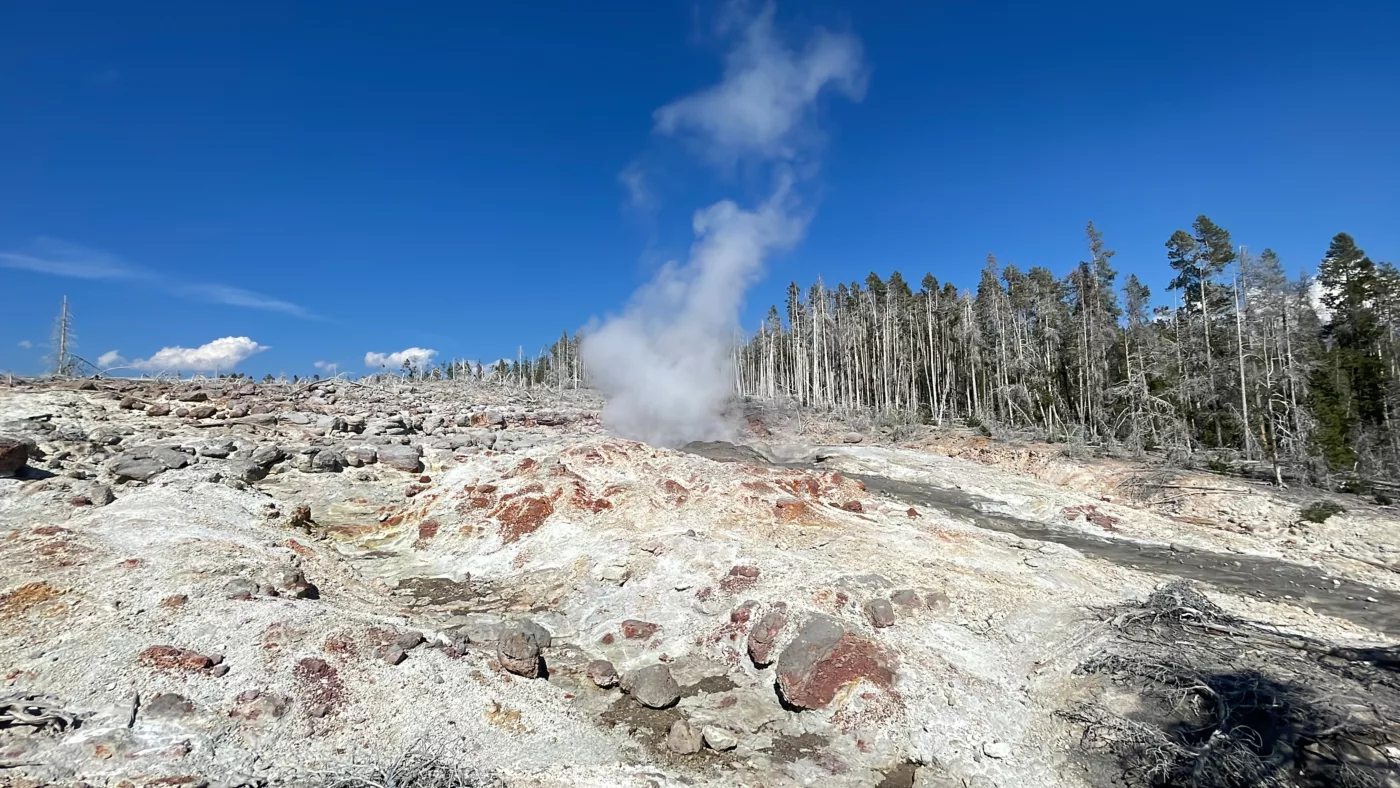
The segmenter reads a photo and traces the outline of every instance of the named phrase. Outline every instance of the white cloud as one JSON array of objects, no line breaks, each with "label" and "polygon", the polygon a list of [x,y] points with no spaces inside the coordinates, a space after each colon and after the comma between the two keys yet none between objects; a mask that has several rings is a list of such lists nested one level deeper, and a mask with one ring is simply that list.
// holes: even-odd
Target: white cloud
[{"label": "white cloud", "polygon": [[329,370],[337,367],[338,363],[319,360],[314,362],[313,363],[313,367],[319,370]]},{"label": "white cloud", "polygon": [[[124,363],[127,367],[150,372],[175,371],[228,371],[245,359],[268,349],[247,337],[224,337],[195,348],[165,347],[147,359],[139,359]],[[99,365],[103,367],[102,358],[121,363],[120,355],[110,358],[115,350],[99,359]]]},{"label": "white cloud", "polygon": [[618,175],[618,179],[627,191],[629,206],[641,211],[651,211],[658,207],[658,201],[655,194],[650,185],[647,174],[640,162],[636,161],[628,164]]},{"label": "white cloud", "polygon": [[94,250],[49,238],[41,238],[33,243],[34,253],[10,252],[0,252],[0,267],[22,270],[43,274],[71,278],[99,280],[132,279],[152,279],[150,272],[127,265],[113,256]]},{"label": "white cloud", "polygon": [[120,355],[119,351],[115,349],[102,354],[98,359],[97,364],[98,368],[108,369],[124,363],[124,359]]},{"label": "white cloud", "polygon": [[40,238],[32,244],[32,250],[24,252],[0,252],[0,267],[59,277],[94,280],[123,280],[134,283],[143,283],[156,290],[201,301],[286,314],[305,319],[320,319],[315,315],[297,304],[237,287],[216,283],[189,283],[172,281],[148,269],[129,264],[114,256],[97,250],[49,238]]},{"label": "white cloud", "polygon": [[33,343],[28,340],[22,340],[17,343],[20,348],[27,349],[33,349]]},{"label": "white cloud", "polygon": [[774,5],[770,3],[750,19],[736,6],[730,9],[725,31],[738,29],[739,42],[727,56],[721,83],[663,106],[654,112],[655,129],[660,133],[687,135],[698,143],[704,154],[717,163],[726,164],[750,154],[766,159],[792,160],[804,143],[812,142],[816,132],[809,120],[819,95],[828,87],[856,101],[864,97],[868,76],[860,42],[855,37],[817,29],[799,55],[777,38],[773,29]]},{"label": "white cloud", "polygon": [[412,347],[401,351],[389,353],[367,352],[364,359],[366,366],[370,368],[378,368],[383,367],[393,370],[401,369],[405,362],[409,362],[410,366],[417,368],[426,367],[439,354],[437,350]]},{"label": "white cloud", "polygon": [[236,287],[217,284],[195,284],[177,287],[178,292],[209,302],[273,312],[278,312],[306,319],[316,319],[314,315],[299,305]]}]

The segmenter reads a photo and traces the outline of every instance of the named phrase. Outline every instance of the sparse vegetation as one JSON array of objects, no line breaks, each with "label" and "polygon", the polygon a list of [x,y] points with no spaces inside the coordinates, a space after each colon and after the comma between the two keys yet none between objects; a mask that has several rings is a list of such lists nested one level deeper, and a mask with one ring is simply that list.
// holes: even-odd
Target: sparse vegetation
[{"label": "sparse vegetation", "polygon": [[306,783],[306,788],[498,788],[503,785],[497,778],[447,756],[445,747],[418,743],[392,761],[350,764],[341,771],[319,774],[314,781]]},{"label": "sparse vegetation", "polygon": [[1321,524],[1331,517],[1346,512],[1345,507],[1334,501],[1328,500],[1320,500],[1302,508],[1299,513],[1300,521]]}]

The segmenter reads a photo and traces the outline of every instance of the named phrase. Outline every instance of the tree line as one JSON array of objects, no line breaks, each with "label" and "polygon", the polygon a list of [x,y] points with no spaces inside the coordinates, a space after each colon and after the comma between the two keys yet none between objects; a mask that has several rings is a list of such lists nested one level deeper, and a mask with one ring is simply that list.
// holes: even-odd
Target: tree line
[{"label": "tree line", "polygon": [[1323,477],[1341,472],[1394,476],[1400,453],[1400,436],[1392,422],[1400,397],[1400,275],[1391,263],[1374,263],[1345,232],[1334,236],[1314,276],[1288,277],[1278,256],[1268,248],[1256,256],[1234,246],[1228,231],[1201,215],[1188,230],[1177,230],[1164,244],[1174,305],[1153,307],[1149,289],[1133,274],[1120,282],[1102,233],[1091,223],[1086,227],[1086,258],[1061,278],[1040,265],[1024,270],[989,255],[974,292],[925,274],[916,293],[900,273],[829,287],[819,279],[805,291],[792,282],[783,313],[774,306],[757,332],[736,347],[737,389],[744,395],[791,398],[807,406],[915,414],[934,426],[965,424],[991,432],[1029,431],[1048,439],[1108,445],[1137,453],[1162,450],[1223,455],[1270,464],[1280,480],[1285,466]]}]

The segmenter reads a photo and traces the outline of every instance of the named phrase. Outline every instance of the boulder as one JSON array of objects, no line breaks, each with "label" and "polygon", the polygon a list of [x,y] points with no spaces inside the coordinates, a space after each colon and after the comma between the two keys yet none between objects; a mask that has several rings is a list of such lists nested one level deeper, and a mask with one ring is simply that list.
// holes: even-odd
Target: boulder
[{"label": "boulder", "polygon": [[189,409],[188,417],[197,420],[207,419],[213,417],[217,412],[217,407],[210,405],[202,405]]},{"label": "boulder", "polygon": [[268,468],[249,460],[239,460],[228,463],[224,476],[247,484],[262,480],[268,475]]},{"label": "boulder", "polygon": [[144,482],[167,470],[163,464],[153,458],[145,457],[118,457],[109,464],[108,468],[118,482],[134,480]]},{"label": "boulder", "polygon": [[542,646],[535,631],[517,624],[502,631],[500,638],[497,643],[497,657],[502,667],[511,673],[528,678],[540,678],[545,671],[541,651]]},{"label": "boulder", "polygon": [[777,662],[777,684],[781,699],[788,705],[798,709],[818,709],[826,707],[845,686],[864,679],[887,689],[895,678],[887,655],[872,643],[848,632],[839,620],[825,614],[816,614],[806,621],[799,632],[783,651]]},{"label": "boulder", "polygon": [[279,446],[272,444],[265,444],[255,449],[250,458],[253,463],[263,468],[268,468],[285,459],[285,453]]},{"label": "boulder", "polygon": [[332,473],[341,471],[346,465],[345,458],[337,451],[333,449],[323,449],[314,455],[311,463],[313,472],[328,472]]},{"label": "boulder", "polygon": [[24,442],[17,438],[6,436],[0,436],[0,477],[16,477],[26,465],[29,454],[29,446]]},{"label": "boulder", "polygon": [[415,474],[423,469],[421,460],[422,452],[421,448],[417,446],[386,445],[377,450],[377,458],[378,462],[398,470]]},{"label": "boulder", "polygon": [[171,412],[171,407],[168,403],[160,402],[150,404],[146,409],[146,414],[153,417],[168,416]]},{"label": "boulder", "polygon": [[661,663],[645,667],[628,674],[622,682],[623,691],[627,692],[640,704],[649,708],[660,709],[672,706],[680,699],[680,687],[672,675],[669,667]]},{"label": "boulder", "polygon": [[344,451],[344,456],[347,464],[352,467],[359,467],[366,465],[374,464],[378,458],[377,452],[374,448],[366,446],[360,447],[353,447]]},{"label": "boulder", "polygon": [[675,753],[687,755],[698,753],[702,749],[703,735],[701,730],[691,725],[687,720],[682,719],[676,721],[671,727],[666,740],[668,748]]}]

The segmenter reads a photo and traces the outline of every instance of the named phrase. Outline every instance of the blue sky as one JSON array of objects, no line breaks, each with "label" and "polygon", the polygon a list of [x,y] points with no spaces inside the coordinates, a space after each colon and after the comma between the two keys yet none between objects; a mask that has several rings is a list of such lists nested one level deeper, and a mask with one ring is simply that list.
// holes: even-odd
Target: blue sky
[{"label": "blue sky", "polygon": [[[366,353],[431,347],[443,357],[495,358],[537,348],[621,307],[664,261],[688,255],[692,213],[724,197],[754,206],[772,191],[768,169],[708,161],[683,140],[655,129],[655,110],[718,82],[731,41],[716,32],[719,6],[665,1],[597,4],[171,3],[30,2],[0,4],[0,371],[38,372],[61,296],[71,299],[81,355],[150,359],[165,347],[196,348],[221,337],[249,337],[260,348],[238,370],[310,374],[317,360],[364,372]],[[775,30],[798,50],[818,26],[860,39],[868,72],[862,100],[825,96],[815,103],[801,189],[810,218],[803,241],[771,258],[742,315],[751,327],[791,280],[852,281],[872,270],[974,285],[985,254],[1062,273],[1083,256],[1083,224],[1092,218],[1105,234],[1121,272],[1137,272],[1162,296],[1165,238],[1204,212],[1256,251],[1271,245],[1291,270],[1312,269],[1334,232],[1349,231],[1374,259],[1400,261],[1400,3],[1380,2],[983,3],[780,3]],[[621,173],[644,173],[648,205],[633,205]]]}]

